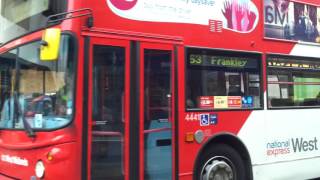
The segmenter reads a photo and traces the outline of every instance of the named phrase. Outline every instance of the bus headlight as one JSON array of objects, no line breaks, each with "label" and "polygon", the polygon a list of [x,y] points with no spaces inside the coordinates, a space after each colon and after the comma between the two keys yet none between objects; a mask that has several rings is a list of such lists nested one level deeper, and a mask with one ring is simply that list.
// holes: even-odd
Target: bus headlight
[{"label": "bus headlight", "polygon": [[42,161],[40,159],[36,164],[35,169],[35,173],[38,178],[43,178],[45,171],[45,167]]}]

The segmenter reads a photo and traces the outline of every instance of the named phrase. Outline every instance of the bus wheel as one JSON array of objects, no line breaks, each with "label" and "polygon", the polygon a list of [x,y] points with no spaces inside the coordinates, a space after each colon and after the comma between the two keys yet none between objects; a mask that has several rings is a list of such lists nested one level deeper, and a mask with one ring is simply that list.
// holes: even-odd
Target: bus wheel
[{"label": "bus wheel", "polygon": [[231,147],[227,145],[223,144],[219,144],[212,146],[204,152],[204,153],[200,158],[199,165],[197,168],[196,176],[198,180],[246,180],[245,169],[244,163],[240,155]]}]

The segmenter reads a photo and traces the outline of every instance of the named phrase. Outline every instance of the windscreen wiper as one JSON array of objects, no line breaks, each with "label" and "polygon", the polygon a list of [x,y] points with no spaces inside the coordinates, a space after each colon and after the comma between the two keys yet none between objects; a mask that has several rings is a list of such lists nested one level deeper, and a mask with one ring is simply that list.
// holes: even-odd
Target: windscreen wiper
[{"label": "windscreen wiper", "polygon": [[19,57],[17,57],[16,60],[16,73],[15,77],[16,77],[14,89],[14,95],[13,93],[14,103],[14,121],[12,122],[18,122],[19,118],[19,116],[21,116],[23,124],[23,126],[26,132],[29,137],[35,137],[35,133],[30,125],[25,118],[25,117],[22,111],[21,105],[19,101],[19,95],[18,90],[19,90],[20,72],[20,68]]},{"label": "windscreen wiper", "polygon": [[23,126],[26,132],[29,137],[35,137],[35,133],[30,125],[27,121],[23,113],[22,112],[21,104],[19,102],[18,93],[16,92],[14,92],[14,121],[19,120],[19,116],[21,116],[23,124]]}]

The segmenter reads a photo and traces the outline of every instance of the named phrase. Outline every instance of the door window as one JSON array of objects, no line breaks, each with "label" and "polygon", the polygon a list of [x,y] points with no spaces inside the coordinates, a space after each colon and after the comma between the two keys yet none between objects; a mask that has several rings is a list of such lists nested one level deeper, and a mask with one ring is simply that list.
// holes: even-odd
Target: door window
[{"label": "door window", "polygon": [[92,141],[92,153],[91,157],[92,161],[91,170],[91,175],[92,179],[124,179],[124,149],[124,84],[125,48],[119,47],[105,46],[95,45],[93,48],[93,114]]},{"label": "door window", "polygon": [[144,167],[145,175],[144,174],[145,180],[151,180],[155,179],[160,180],[164,180],[171,179],[172,169],[172,147],[171,114],[171,51],[144,49],[144,89],[145,95],[144,116],[144,145],[145,169]]}]

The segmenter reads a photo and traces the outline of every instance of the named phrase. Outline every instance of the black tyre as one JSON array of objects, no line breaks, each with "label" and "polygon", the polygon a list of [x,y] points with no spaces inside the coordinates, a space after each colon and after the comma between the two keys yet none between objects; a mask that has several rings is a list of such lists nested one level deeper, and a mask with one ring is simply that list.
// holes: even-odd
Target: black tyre
[{"label": "black tyre", "polygon": [[195,174],[194,178],[197,180],[247,180],[248,178],[246,174],[245,164],[238,152],[228,145],[224,144],[217,144],[205,150],[203,154],[200,154],[199,160],[195,169]]}]

